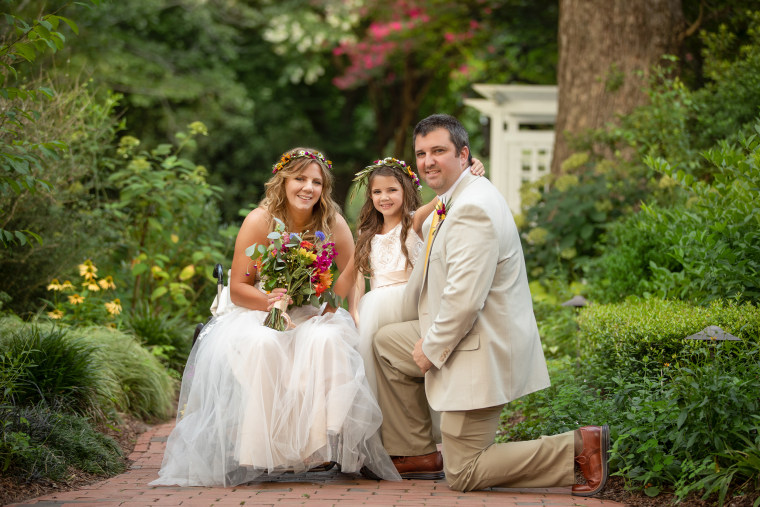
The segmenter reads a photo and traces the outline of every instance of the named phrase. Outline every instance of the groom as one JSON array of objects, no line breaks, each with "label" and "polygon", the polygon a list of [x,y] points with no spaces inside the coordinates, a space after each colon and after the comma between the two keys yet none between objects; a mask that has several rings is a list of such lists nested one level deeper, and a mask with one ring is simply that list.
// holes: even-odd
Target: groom
[{"label": "groom", "polygon": [[[493,444],[504,403],[549,386],[550,382],[533,311],[519,235],[505,199],[487,179],[474,177],[467,169],[470,152],[468,136],[462,125],[452,116],[437,114],[420,121],[414,129],[414,149],[419,173],[439,197],[439,206],[422,227],[428,242],[415,267],[404,294],[405,321],[382,327],[375,336],[374,344],[378,376],[378,398],[383,413],[382,436],[385,447],[403,478],[434,479],[444,476],[452,489],[463,491],[493,487],[540,487],[569,486],[574,484],[574,463],[578,465],[587,482],[571,488],[574,495],[590,496],[602,490],[608,476],[609,428],[592,426],[536,440]],[[435,449],[427,403],[440,413],[443,456]]]}]

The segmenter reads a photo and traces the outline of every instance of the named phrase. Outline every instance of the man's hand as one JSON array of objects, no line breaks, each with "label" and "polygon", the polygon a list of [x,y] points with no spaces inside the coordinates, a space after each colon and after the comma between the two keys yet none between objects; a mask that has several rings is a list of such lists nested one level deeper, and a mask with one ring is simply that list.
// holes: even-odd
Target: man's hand
[{"label": "man's hand", "polygon": [[434,364],[427,358],[422,349],[422,343],[424,339],[420,338],[415,345],[413,352],[413,358],[415,362],[420,368],[424,375]]}]

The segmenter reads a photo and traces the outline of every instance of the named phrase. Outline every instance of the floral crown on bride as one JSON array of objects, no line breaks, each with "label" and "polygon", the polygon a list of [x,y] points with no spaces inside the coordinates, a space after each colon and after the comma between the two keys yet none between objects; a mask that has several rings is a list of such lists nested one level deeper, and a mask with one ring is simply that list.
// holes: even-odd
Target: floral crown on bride
[{"label": "floral crown on bride", "polygon": [[422,188],[420,181],[416,173],[402,160],[397,159],[393,157],[387,157],[380,160],[375,160],[372,164],[367,166],[356,174],[353,181],[358,183],[357,188],[363,185],[366,185],[370,175],[375,169],[385,166],[398,169],[410,178],[418,191]]},{"label": "floral crown on bride", "polygon": [[307,150],[302,149],[292,152],[287,152],[281,156],[280,160],[273,165],[272,173],[274,174],[285,167],[289,163],[294,160],[300,158],[310,158],[322,162],[328,169],[332,170],[332,162],[326,159],[323,154],[317,151],[312,152]]}]

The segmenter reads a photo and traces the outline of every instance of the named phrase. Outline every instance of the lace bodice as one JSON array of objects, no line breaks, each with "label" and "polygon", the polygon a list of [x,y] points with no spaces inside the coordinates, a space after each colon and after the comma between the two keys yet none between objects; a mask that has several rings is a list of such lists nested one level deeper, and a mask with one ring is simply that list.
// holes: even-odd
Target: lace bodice
[{"label": "lace bodice", "polygon": [[[399,284],[408,281],[412,269],[406,267],[406,258],[401,249],[401,222],[386,234],[377,234],[372,238],[370,259],[373,275],[370,281],[370,285],[373,290],[380,287]],[[410,260],[414,265],[423,247],[423,242],[414,231],[410,230],[407,235],[406,243]]]}]

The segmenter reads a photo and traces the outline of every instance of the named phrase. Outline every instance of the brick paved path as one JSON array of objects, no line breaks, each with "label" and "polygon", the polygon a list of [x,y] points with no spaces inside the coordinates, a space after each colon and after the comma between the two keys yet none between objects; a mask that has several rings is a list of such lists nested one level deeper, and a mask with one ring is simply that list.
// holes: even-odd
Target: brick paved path
[{"label": "brick paved path", "polygon": [[510,489],[494,488],[489,490],[465,493],[453,491],[442,481],[406,480],[401,482],[373,481],[333,471],[281,476],[275,481],[257,481],[233,488],[213,487],[161,487],[147,486],[156,477],[162,460],[166,439],[175,424],[172,422],[152,427],[140,436],[130,458],[133,462],[129,470],[123,474],[78,490],[51,494],[13,505],[22,506],[50,507],[64,505],[68,507],[118,506],[129,507],[168,506],[187,506],[194,507],[263,505],[276,506],[302,505],[315,506],[346,506],[360,505],[395,506],[557,506],[615,507],[624,505],[616,502],[570,496],[568,488],[534,489]]}]

